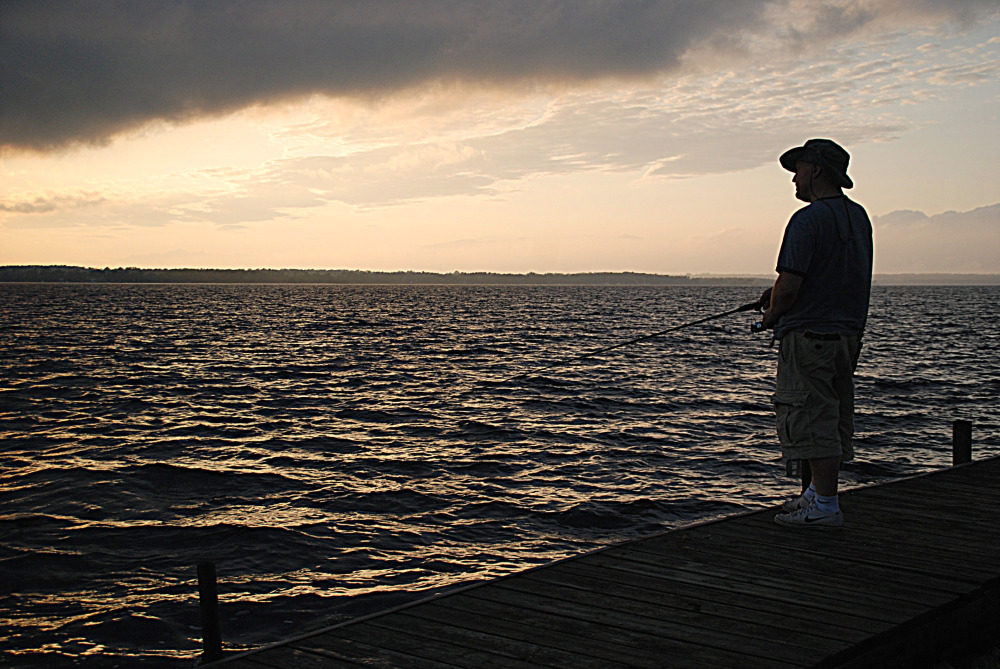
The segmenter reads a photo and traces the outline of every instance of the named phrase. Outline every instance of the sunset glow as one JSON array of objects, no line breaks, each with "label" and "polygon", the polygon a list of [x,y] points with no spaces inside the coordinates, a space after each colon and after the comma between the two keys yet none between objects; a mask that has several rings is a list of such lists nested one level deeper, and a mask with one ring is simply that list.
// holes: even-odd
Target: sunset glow
[{"label": "sunset glow", "polygon": [[996,2],[854,0],[700,3],[673,1],[646,3],[238,3],[196,3],[130,4],[5,3],[0,11],[0,264],[230,268],[263,267],[522,272],[631,271],[682,274],[770,273],[783,226],[798,204],[777,155],[811,137],[832,137],[851,151],[852,198],[865,205],[876,223],[876,272],[1000,272],[1000,14]]}]

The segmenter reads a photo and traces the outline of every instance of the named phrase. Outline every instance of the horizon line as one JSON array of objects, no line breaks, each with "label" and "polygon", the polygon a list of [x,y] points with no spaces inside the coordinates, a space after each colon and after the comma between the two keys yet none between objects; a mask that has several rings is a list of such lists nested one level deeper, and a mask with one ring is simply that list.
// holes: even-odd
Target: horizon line
[{"label": "horizon line", "polygon": [[[632,275],[671,278],[762,278],[773,277],[775,273],[716,273],[712,272],[698,273],[677,273],[630,270],[520,271],[486,270],[450,270],[395,269],[327,268],[289,267],[245,267],[239,268],[217,267],[145,267],[135,266],[101,267],[61,264],[0,264],[0,271],[44,269],[80,270],[94,272],[123,272],[127,271],[152,272],[299,272],[331,273],[336,272],[371,274],[422,274],[446,276],[461,275],[536,276]],[[915,271],[905,272],[875,272],[872,277],[905,276],[1000,277],[1000,272]]]}]

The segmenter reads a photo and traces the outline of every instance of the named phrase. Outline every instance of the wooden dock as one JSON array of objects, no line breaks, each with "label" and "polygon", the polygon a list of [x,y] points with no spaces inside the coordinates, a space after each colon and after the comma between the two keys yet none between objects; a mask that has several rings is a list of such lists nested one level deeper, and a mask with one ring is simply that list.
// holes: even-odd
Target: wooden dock
[{"label": "wooden dock", "polygon": [[441,668],[618,667],[756,667],[782,669],[794,667],[913,667],[1000,631],[1000,457],[846,492],[840,496],[847,523],[842,530],[824,531],[782,528],[773,523],[774,508],[672,530],[467,587],[203,666],[237,669],[359,667]]}]

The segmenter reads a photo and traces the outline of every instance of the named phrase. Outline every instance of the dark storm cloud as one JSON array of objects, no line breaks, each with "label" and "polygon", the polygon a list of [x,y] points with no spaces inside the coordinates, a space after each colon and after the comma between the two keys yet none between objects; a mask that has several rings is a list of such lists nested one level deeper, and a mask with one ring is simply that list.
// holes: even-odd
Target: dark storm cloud
[{"label": "dark storm cloud", "polygon": [[121,131],[158,119],[174,121],[229,112],[246,106],[315,93],[375,97],[435,79],[504,83],[516,80],[558,80],[641,74],[672,66],[688,44],[721,28],[753,21],[760,4],[757,0],[715,0],[556,2],[533,0],[440,1],[240,2],[74,2],[35,0],[0,4],[0,94],[0,145],[45,149],[76,142],[100,142]]},{"label": "dark storm cloud", "polygon": [[[254,1],[67,2],[63,0],[6,0],[0,4],[0,147],[47,150],[78,143],[101,143],[121,132],[158,120],[177,122],[316,93],[340,96],[378,97],[434,80],[498,84],[539,81],[582,81],[611,76],[633,77],[672,69],[688,49],[697,45],[733,46],[746,31],[764,26],[768,12],[787,0],[447,0],[419,3],[412,0]],[[892,6],[894,12],[946,11],[952,0],[897,0],[888,4],[845,0],[816,4],[826,8]],[[877,9],[853,12],[851,25],[876,20]],[[958,5],[992,7],[996,0],[970,0]]]}]

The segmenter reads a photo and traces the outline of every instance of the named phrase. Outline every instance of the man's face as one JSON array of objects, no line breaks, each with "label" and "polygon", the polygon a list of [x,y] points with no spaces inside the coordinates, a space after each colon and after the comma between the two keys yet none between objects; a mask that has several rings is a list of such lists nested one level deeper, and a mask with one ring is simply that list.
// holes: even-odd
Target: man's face
[{"label": "man's face", "polygon": [[813,163],[798,161],[796,164],[796,171],[792,179],[796,186],[795,197],[800,200],[806,202],[811,202],[815,199],[813,192],[813,183],[814,173],[817,168]]}]

